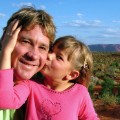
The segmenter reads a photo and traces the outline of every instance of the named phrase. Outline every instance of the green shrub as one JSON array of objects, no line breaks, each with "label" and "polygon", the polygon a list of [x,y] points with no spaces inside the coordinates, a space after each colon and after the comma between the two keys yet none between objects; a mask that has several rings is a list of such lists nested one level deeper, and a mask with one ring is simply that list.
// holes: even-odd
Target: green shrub
[{"label": "green shrub", "polygon": [[117,99],[117,103],[120,104],[120,96],[118,96]]},{"label": "green shrub", "polygon": [[112,95],[111,95],[108,93],[104,94],[103,94],[101,98],[100,98],[104,104],[105,105],[116,105],[118,102],[118,98],[116,96]]},{"label": "green shrub", "polygon": [[120,97],[120,84],[119,82],[118,89],[118,97]]},{"label": "green shrub", "polygon": [[102,88],[101,95],[106,94],[112,94],[112,90],[114,86],[114,81],[112,79],[108,78],[106,78],[103,82],[102,84]]},{"label": "green shrub", "polygon": [[90,84],[88,90],[91,96],[93,96],[94,90],[94,85],[92,84]]}]

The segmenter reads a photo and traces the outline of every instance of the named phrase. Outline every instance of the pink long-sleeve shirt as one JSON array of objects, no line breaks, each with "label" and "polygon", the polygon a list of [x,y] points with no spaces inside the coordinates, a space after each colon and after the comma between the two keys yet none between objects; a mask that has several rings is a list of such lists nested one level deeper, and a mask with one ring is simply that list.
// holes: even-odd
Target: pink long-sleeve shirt
[{"label": "pink long-sleeve shirt", "polygon": [[27,99],[27,102],[25,120],[99,120],[93,106],[93,104],[87,89],[83,86],[79,84],[75,84],[74,86],[67,90],[60,92],[50,89],[43,85],[39,83],[29,80],[24,80],[22,81],[18,84],[14,86],[13,79],[13,70],[9,69],[7,70],[0,70],[0,108],[3,109],[15,109],[19,108],[22,104],[24,104]]}]

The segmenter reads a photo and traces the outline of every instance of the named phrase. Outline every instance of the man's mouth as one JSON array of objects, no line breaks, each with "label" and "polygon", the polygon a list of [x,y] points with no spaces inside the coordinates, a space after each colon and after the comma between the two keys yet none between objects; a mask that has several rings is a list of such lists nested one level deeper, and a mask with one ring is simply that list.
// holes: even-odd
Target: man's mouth
[{"label": "man's mouth", "polygon": [[35,63],[31,63],[21,59],[19,61],[24,64],[30,66],[40,66],[38,65],[33,64]]}]

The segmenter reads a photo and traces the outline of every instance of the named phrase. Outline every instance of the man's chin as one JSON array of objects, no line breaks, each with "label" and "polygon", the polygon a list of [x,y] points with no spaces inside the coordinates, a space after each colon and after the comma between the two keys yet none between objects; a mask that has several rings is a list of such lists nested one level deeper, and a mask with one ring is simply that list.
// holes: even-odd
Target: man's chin
[{"label": "man's chin", "polygon": [[14,72],[15,81],[28,80],[32,78],[33,75],[34,77],[34,74],[38,73],[36,72],[27,72],[23,70],[24,71],[18,71]]}]

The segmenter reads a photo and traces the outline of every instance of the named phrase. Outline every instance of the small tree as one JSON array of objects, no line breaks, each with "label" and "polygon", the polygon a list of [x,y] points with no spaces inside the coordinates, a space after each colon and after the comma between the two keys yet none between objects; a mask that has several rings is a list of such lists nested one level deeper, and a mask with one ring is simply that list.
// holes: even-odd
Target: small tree
[{"label": "small tree", "polygon": [[106,78],[103,82],[102,84],[102,88],[101,95],[106,94],[112,94],[112,90],[114,86],[114,81],[112,79],[108,78]]}]

